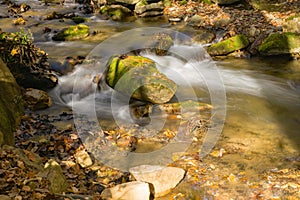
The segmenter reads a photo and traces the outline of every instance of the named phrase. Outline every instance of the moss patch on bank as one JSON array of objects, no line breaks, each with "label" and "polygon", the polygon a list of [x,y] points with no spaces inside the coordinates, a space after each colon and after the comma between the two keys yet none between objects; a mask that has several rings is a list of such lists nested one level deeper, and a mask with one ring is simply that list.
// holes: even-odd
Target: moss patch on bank
[{"label": "moss patch on bank", "polygon": [[278,33],[272,34],[267,37],[259,47],[259,53],[262,55],[267,55],[265,56],[274,55],[281,55],[286,54],[295,55],[300,53],[300,33],[295,33],[287,32],[282,34]]},{"label": "moss patch on bank", "polygon": [[237,35],[236,36],[229,38],[223,41],[217,43],[210,46],[207,50],[209,54],[215,56],[222,55],[226,55],[237,50],[243,49],[249,45],[249,42],[245,35]]}]

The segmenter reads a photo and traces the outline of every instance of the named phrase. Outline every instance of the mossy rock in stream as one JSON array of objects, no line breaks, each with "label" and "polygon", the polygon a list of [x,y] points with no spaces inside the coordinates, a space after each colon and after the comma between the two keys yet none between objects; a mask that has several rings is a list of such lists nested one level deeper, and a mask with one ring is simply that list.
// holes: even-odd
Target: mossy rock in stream
[{"label": "mossy rock in stream", "polygon": [[0,145],[6,144],[9,145],[14,145],[14,133],[16,126],[19,122],[24,110],[22,98],[19,86],[17,84],[13,76],[1,58],[0,59],[0,115]]},{"label": "mossy rock in stream", "polygon": [[169,79],[163,74],[159,72],[154,61],[145,57],[139,56],[112,56],[107,65],[107,70],[106,81],[109,86],[124,94],[136,99],[156,104],[159,104],[167,102],[173,97],[177,89],[177,85],[173,81]]},{"label": "mossy rock in stream", "polygon": [[175,44],[174,43],[173,39],[169,34],[163,33],[159,33],[153,36],[154,43],[154,51],[156,54],[161,56],[166,55],[171,46]]},{"label": "mossy rock in stream", "polygon": [[89,28],[88,26],[83,24],[78,24],[80,25],[71,26],[67,28],[62,30],[53,36],[52,39],[56,41],[66,41],[79,40],[84,38],[88,36],[89,34]]},{"label": "mossy rock in stream", "polygon": [[119,21],[125,20],[125,19],[133,14],[131,10],[128,8],[124,6],[120,5],[105,5],[100,8],[100,12],[101,14],[106,16],[112,19],[112,20]]},{"label": "mossy rock in stream", "polygon": [[287,32],[282,34],[278,33],[272,34],[267,37],[259,47],[259,53],[262,55],[268,56],[275,55],[281,55],[288,54],[293,56],[295,55],[299,55],[300,53],[300,33],[295,33]]},{"label": "mossy rock in stream", "polygon": [[249,44],[249,42],[245,35],[237,35],[233,37],[232,37],[217,43],[210,46],[209,46],[207,50],[210,55],[215,56],[222,55],[226,55],[235,51],[238,50],[242,49],[248,46]]}]

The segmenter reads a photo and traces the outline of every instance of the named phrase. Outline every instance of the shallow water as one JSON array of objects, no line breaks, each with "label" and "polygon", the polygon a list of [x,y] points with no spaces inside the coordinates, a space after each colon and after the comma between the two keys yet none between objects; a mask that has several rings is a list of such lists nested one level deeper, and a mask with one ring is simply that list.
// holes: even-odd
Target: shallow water
[{"label": "shallow water", "polygon": [[[220,160],[216,161],[224,170],[224,174],[245,171],[249,179],[259,177],[263,171],[273,168],[281,168],[293,166],[292,164],[284,161],[285,158],[300,155],[300,61],[283,58],[272,58],[228,59],[213,61],[205,56],[199,60],[191,58],[187,61],[174,56],[159,57],[144,51],[143,55],[156,61],[160,70],[180,85],[177,95],[182,99],[196,99],[213,104],[211,96],[215,96],[215,101],[223,98],[221,89],[226,91],[225,105],[217,104],[216,109],[226,110],[226,115],[221,115],[225,123],[219,138],[214,137],[216,140],[215,149],[223,148],[228,151],[235,147],[238,153],[229,153]],[[97,92],[97,86],[92,82],[94,75],[102,71],[105,63],[101,63],[100,67],[80,66],[72,73],[60,78],[60,85],[50,93],[54,99],[54,107],[40,112],[54,115],[65,110],[69,111],[72,106],[85,113],[90,113],[96,108],[84,106],[96,100],[96,106],[99,119],[104,124],[112,120],[112,110],[116,111],[118,118],[123,123],[133,123],[128,112],[125,102],[115,102],[114,106],[119,106],[117,110],[111,107],[111,91]],[[36,17],[31,17],[27,25],[20,27],[29,28],[33,34],[36,45],[45,50],[51,59],[62,60],[68,56],[87,55],[102,41],[119,32],[137,27],[146,27],[150,26],[167,27],[168,25],[164,20],[153,22],[147,22],[140,20],[133,22],[120,23],[102,19],[98,16],[90,16],[90,21],[86,23],[91,27],[91,31],[97,31],[101,33],[82,41],[66,42],[52,42],[51,36],[42,32],[43,28],[48,27],[57,30],[73,23],[67,20],[61,23],[57,20],[43,21]],[[189,52],[196,52],[202,55],[207,55],[201,46],[187,46],[183,44],[176,44],[171,50],[180,55]],[[11,24],[12,18],[4,19],[0,22],[3,31],[14,31],[20,28]],[[38,16],[46,12],[40,2],[32,1],[31,5],[41,9],[25,15]],[[145,146],[138,151],[153,150],[162,144],[149,143]],[[205,156],[202,161],[207,162],[215,161],[209,156]],[[141,162],[152,163],[146,156]],[[216,67],[217,71],[211,74],[211,66]],[[76,91],[72,90],[75,83]],[[75,5],[69,3],[70,8]],[[59,6],[52,8],[57,10]],[[68,121],[65,125],[73,122]],[[159,163],[164,161],[155,160]],[[73,92],[77,93],[76,97]]]}]

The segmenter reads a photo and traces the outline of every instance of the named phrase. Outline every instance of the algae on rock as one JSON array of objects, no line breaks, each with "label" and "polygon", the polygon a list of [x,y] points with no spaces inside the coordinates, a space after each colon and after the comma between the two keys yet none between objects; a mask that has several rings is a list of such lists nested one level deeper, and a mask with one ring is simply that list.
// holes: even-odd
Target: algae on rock
[{"label": "algae on rock", "polygon": [[259,53],[262,55],[270,56],[271,55],[281,55],[288,54],[293,56],[295,55],[299,55],[300,53],[300,33],[295,33],[287,32],[282,34],[278,33],[272,34],[267,37],[259,47]]},{"label": "algae on rock", "polygon": [[88,36],[89,34],[89,28],[88,26],[83,24],[78,24],[80,25],[71,26],[67,28],[62,30],[53,36],[52,39],[56,41],[66,41],[79,40],[84,38]]},{"label": "algae on rock", "polygon": [[109,61],[107,67],[107,72],[106,81],[109,86],[126,95],[128,95],[136,99],[159,104],[167,102],[173,97],[176,92],[177,86],[172,80],[168,79],[165,75],[158,71],[155,62],[148,58],[140,56],[113,56]]},{"label": "algae on rock", "polygon": [[225,40],[209,46],[207,50],[210,55],[216,56],[221,55],[225,55],[235,51],[238,50],[242,49],[248,46],[249,44],[249,42],[245,35],[237,35],[236,36],[229,38]]}]

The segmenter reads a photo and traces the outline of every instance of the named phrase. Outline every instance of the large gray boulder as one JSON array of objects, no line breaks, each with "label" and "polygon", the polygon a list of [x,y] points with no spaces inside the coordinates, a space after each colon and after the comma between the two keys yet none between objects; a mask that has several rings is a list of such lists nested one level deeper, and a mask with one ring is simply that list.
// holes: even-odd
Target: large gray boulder
[{"label": "large gray boulder", "polygon": [[0,116],[0,145],[6,144],[9,145],[14,145],[14,133],[16,126],[19,122],[24,111],[20,89],[16,82],[16,81],[10,71],[2,60],[1,58],[0,61]]}]

